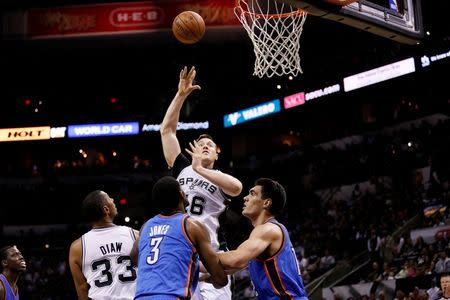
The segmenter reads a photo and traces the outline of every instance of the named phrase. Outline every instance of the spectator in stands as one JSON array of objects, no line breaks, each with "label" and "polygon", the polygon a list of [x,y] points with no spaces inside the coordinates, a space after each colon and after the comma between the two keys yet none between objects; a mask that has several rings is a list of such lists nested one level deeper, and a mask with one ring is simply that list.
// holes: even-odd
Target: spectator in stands
[{"label": "spectator in stands", "polygon": [[368,276],[368,281],[371,282],[375,281],[379,281],[381,278],[382,273],[378,262],[374,261],[372,264],[372,271]]},{"label": "spectator in stands", "polygon": [[445,268],[445,253],[446,252],[442,251],[436,254],[435,255],[433,259],[434,267],[433,271],[438,274],[443,273]]},{"label": "spectator in stands", "polygon": [[329,248],[325,249],[324,256],[322,256],[320,260],[319,269],[323,272],[324,272],[334,267],[335,263],[335,257],[332,255],[331,254]]},{"label": "spectator in stands", "polygon": [[360,186],[359,184],[356,184],[353,189],[351,198],[352,204],[360,200],[362,197],[363,196],[361,191]]},{"label": "spectator in stands", "polygon": [[394,257],[400,257],[400,256],[402,252],[405,241],[405,240],[402,236],[398,236],[394,238],[394,244],[393,251]]},{"label": "spectator in stands", "polygon": [[381,244],[381,255],[384,262],[391,263],[394,258],[394,239],[391,235],[386,232],[386,234],[385,234]]},{"label": "spectator in stands", "polygon": [[390,268],[389,263],[385,262],[383,264],[383,271],[381,275],[381,279],[384,280],[389,280],[394,279],[394,275]]},{"label": "spectator in stands", "polygon": [[422,237],[423,236],[418,236],[416,239],[416,240],[413,247],[415,253],[421,253],[423,248],[426,247],[426,246]]},{"label": "spectator in stands", "polygon": [[376,229],[372,229],[371,232],[369,239],[367,241],[367,248],[369,252],[371,259],[371,261],[379,261],[380,257],[380,252],[381,240],[379,236],[377,234]]},{"label": "spectator in stands", "polygon": [[427,293],[429,300],[435,300],[439,299],[440,294],[440,290],[436,285],[436,279],[432,279],[430,284],[430,288],[427,291]]}]

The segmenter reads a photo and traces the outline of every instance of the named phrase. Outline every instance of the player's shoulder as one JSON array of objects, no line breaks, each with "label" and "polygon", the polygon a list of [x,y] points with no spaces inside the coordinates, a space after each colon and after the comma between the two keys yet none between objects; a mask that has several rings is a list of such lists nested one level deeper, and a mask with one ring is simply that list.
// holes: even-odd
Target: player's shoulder
[{"label": "player's shoulder", "polygon": [[82,247],[82,237],[81,237],[77,239],[72,242],[70,248],[70,252],[74,252],[81,251]]},{"label": "player's shoulder", "polygon": [[140,235],[140,231],[135,229],[132,229],[132,233],[134,234],[135,239],[138,239]]},{"label": "player's shoulder", "polygon": [[0,280],[0,297],[3,297],[1,298],[0,299],[5,299],[6,297],[6,286],[5,288],[4,284],[2,280]]},{"label": "player's shoulder", "polygon": [[186,224],[186,226],[190,226],[196,228],[206,228],[204,224],[198,220],[192,217],[187,216],[185,220]]},{"label": "player's shoulder", "polygon": [[266,223],[258,225],[253,229],[252,234],[255,237],[262,237],[272,239],[282,236],[282,230],[280,226],[276,224],[270,222],[266,222]]},{"label": "player's shoulder", "polygon": [[[115,229],[121,231],[123,235],[124,234],[128,234],[128,232],[133,239],[137,239],[139,236],[140,235],[138,230],[136,230],[129,226],[119,225],[115,227]],[[115,235],[117,233],[111,232],[111,235]]]},{"label": "player's shoulder", "polygon": [[209,232],[208,231],[206,225],[205,225],[200,221],[191,217],[187,217],[185,220],[186,224],[186,231],[187,229],[189,235],[192,236],[197,236],[202,235]]}]

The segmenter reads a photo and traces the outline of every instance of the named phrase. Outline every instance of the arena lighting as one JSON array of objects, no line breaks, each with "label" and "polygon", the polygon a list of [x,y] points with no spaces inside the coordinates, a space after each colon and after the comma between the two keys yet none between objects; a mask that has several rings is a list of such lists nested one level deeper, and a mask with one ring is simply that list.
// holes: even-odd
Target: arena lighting
[{"label": "arena lighting", "polygon": [[112,97],[110,100],[111,103],[114,104],[118,101],[117,100],[115,97]]},{"label": "arena lighting", "polygon": [[374,84],[391,79],[415,72],[414,58],[413,57],[400,61],[376,68],[357,74],[344,78],[344,91],[346,92],[357,89]]},{"label": "arena lighting", "polygon": [[224,123],[224,127],[229,127],[245,122],[253,120],[259,118],[264,117],[268,115],[280,112],[281,108],[280,107],[280,99],[276,99],[271,101],[267,102],[245,109],[229,114],[228,114],[223,117]]},{"label": "arena lighting", "polygon": [[127,199],[125,198],[123,198],[119,200],[119,204],[122,205],[126,205],[127,203]]},{"label": "arena lighting", "polygon": [[125,217],[124,221],[127,223],[130,222],[130,218],[128,217],[129,216]]},{"label": "arena lighting", "polygon": [[25,99],[24,103],[26,104],[24,105],[28,105],[27,106],[31,104],[31,100],[29,99]]}]

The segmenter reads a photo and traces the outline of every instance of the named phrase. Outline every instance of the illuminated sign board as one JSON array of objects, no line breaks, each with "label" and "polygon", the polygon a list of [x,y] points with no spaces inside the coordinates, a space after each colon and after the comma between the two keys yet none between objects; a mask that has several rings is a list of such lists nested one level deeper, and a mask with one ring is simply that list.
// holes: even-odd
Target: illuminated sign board
[{"label": "illuminated sign board", "polygon": [[287,109],[297,106],[299,106],[305,103],[305,94],[304,92],[300,92],[286,97],[284,99],[284,108]]},{"label": "illuminated sign board", "polygon": [[229,127],[245,122],[253,120],[259,118],[264,117],[268,115],[276,113],[280,111],[280,99],[276,99],[271,101],[255,106],[226,115],[223,117],[224,123],[224,127]]},{"label": "illuminated sign board", "polygon": [[50,139],[50,126],[43,126],[41,127],[32,127],[12,128],[0,129],[0,142],[18,141],[33,140],[45,140]]},{"label": "illuminated sign board", "polygon": [[287,109],[298,106],[302,105],[311,100],[325,96],[334,93],[341,91],[341,87],[338,83],[334,85],[328,86],[324,88],[305,93],[306,92],[302,92],[287,96],[284,99],[284,108]]},{"label": "illuminated sign board", "polygon": [[50,131],[50,136],[52,139],[55,138],[64,138],[66,135],[66,131],[67,127],[52,127]]},{"label": "illuminated sign board", "polygon": [[310,92],[305,93],[305,100],[307,101],[324,96],[334,93],[338,92],[342,89],[341,88],[339,84],[335,84],[335,85],[330,86],[320,89]]},{"label": "illuminated sign board", "polygon": [[411,73],[415,72],[415,66],[413,58],[410,58],[380,67],[364,72],[344,78],[344,89],[346,92],[367,86],[401,76]]},{"label": "illuminated sign board", "polygon": [[444,59],[449,58],[450,58],[450,51],[448,51],[448,52],[430,56],[424,55],[421,58],[421,63],[422,67],[426,67],[430,65],[433,62]]},{"label": "illuminated sign board", "polygon": [[[177,125],[177,130],[185,130],[196,129],[194,130],[201,129],[208,129],[209,127],[209,123],[210,122],[207,121],[203,122],[185,122],[187,123],[179,122]],[[161,126],[160,124],[143,124],[142,128],[142,132],[159,131]]]},{"label": "illuminated sign board", "polygon": [[112,123],[96,124],[76,125],[72,125],[68,126],[68,137],[71,138],[92,137],[103,136],[110,136],[131,135],[135,135],[139,133],[139,122],[126,122],[124,123]]}]

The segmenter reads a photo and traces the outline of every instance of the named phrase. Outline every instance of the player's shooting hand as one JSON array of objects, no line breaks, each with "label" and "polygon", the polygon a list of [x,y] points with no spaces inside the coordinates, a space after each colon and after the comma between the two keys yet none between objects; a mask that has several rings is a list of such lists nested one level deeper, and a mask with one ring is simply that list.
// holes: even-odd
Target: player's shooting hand
[{"label": "player's shooting hand", "polygon": [[202,159],[202,150],[200,146],[198,145],[197,141],[193,140],[195,141],[189,143],[190,149],[190,150],[186,148],[186,152],[191,155],[192,159],[192,167],[194,171],[195,171],[199,170],[197,169],[202,167],[201,161]]},{"label": "player's shooting hand", "polygon": [[196,74],[196,70],[194,66],[188,71],[186,66],[180,71],[180,76],[178,88],[178,92],[181,96],[185,96],[189,95],[192,91],[196,90],[200,90],[202,88],[198,85],[193,85],[193,83],[195,79]]}]

